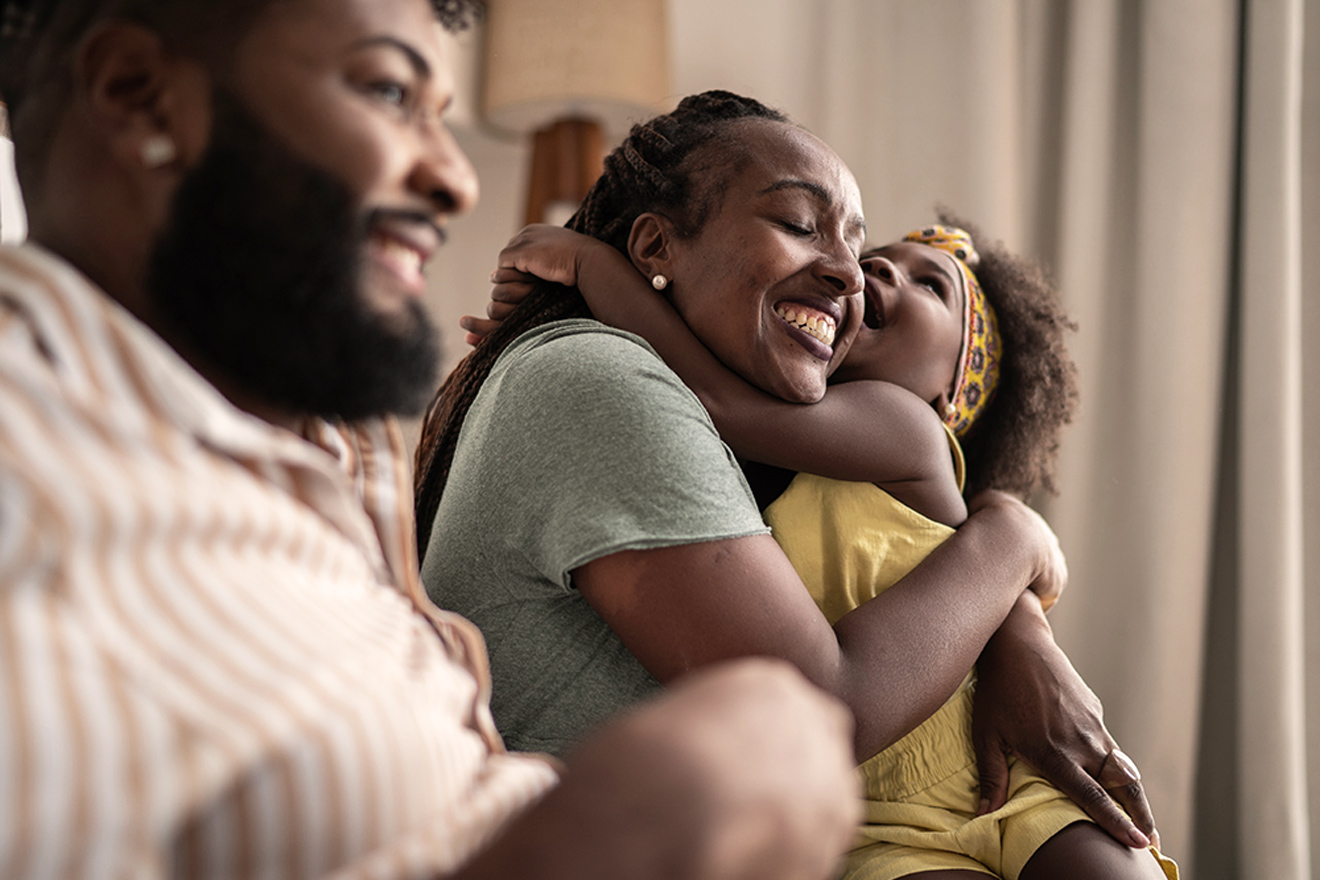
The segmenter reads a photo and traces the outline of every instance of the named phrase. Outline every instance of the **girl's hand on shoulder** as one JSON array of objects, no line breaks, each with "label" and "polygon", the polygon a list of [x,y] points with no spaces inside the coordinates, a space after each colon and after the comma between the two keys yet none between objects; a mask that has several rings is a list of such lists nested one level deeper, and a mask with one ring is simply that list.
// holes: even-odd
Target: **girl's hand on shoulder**
[{"label": "girl's hand on shoulder", "polygon": [[593,237],[561,227],[547,224],[531,224],[519,231],[500,253],[497,272],[508,270],[567,286],[578,286],[583,258],[595,249],[609,246]]},{"label": "girl's hand on shoulder", "polygon": [[489,276],[493,286],[486,318],[463,316],[458,323],[467,333],[465,340],[469,345],[476,345],[497,327],[531,291],[538,279],[569,286],[578,286],[583,258],[597,249],[610,247],[597,239],[562,227],[546,224],[531,224],[519,231],[499,254],[497,269]]},{"label": "girl's hand on shoulder", "polygon": [[530,293],[538,279],[534,276],[508,268],[498,268],[489,276],[492,283],[491,297],[486,309],[487,317],[462,316],[459,321],[460,327],[466,331],[465,342],[474,346],[496,329]]},{"label": "girl's hand on shoulder", "polygon": [[1037,556],[1037,571],[1028,588],[1037,595],[1046,612],[1057,602],[1067,585],[1068,575],[1066,561],[1056,535],[1041,515],[1016,496],[999,490],[985,490],[974,497],[968,503],[969,515],[985,510],[997,510],[1013,518],[1015,532],[1019,541],[1035,548]]}]

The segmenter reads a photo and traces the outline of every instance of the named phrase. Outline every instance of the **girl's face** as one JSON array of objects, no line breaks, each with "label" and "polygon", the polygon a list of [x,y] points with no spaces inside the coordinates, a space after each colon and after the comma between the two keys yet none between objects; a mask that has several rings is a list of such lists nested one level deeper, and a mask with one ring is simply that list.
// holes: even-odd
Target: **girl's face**
[{"label": "girl's face", "polygon": [[738,149],[731,174],[701,231],[688,239],[671,239],[669,250],[673,304],[697,337],[727,366],[760,389],[791,402],[814,402],[824,395],[828,375],[837,365],[860,324],[862,277],[857,257],[865,232],[858,186],[845,165],[823,142],[795,126],[766,120],[736,122],[726,145],[713,144],[709,151]]},{"label": "girl's face", "polygon": [[951,255],[930,246],[913,242],[898,242],[868,251],[860,260],[865,277],[865,308],[862,328],[834,377],[835,381],[880,380],[896,383],[932,403],[951,395],[962,347],[965,292],[961,273]]}]

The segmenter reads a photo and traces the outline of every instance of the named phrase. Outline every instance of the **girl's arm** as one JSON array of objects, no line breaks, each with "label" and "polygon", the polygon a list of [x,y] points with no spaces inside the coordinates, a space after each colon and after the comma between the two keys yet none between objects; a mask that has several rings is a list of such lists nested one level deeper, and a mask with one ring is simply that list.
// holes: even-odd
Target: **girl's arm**
[{"label": "girl's arm", "polygon": [[520,232],[501,253],[494,297],[504,305],[527,294],[526,274],[578,288],[597,320],[644,337],[703,403],[723,438],[740,457],[841,480],[869,481],[883,486],[931,518],[955,525],[966,519],[966,508],[959,493],[943,427],[933,409],[907,390],[883,381],[859,381],[832,386],[822,401],[811,405],[790,404],[755,387],[727,368],[695,337],[670,304],[653,290],[622,253],[598,240],[557,226],[533,225]]}]

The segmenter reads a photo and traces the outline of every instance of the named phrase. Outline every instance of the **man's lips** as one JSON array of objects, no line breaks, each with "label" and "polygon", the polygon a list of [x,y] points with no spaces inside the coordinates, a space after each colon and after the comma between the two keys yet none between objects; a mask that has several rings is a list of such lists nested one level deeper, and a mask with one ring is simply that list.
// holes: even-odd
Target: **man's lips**
[{"label": "man's lips", "polygon": [[423,271],[425,265],[442,243],[442,231],[432,223],[378,222],[372,226],[368,239],[370,249],[377,260],[415,292],[420,293],[425,285]]}]

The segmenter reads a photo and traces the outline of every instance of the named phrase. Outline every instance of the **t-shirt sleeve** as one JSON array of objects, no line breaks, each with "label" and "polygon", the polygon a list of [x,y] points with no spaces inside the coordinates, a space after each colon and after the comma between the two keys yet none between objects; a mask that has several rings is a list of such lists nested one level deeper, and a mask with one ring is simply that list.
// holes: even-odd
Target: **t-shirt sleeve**
[{"label": "t-shirt sleeve", "polygon": [[612,331],[569,327],[510,353],[488,380],[466,423],[447,492],[476,495],[460,506],[470,514],[479,509],[493,514],[490,524],[512,542],[503,552],[519,554],[548,581],[569,588],[569,572],[591,560],[623,550],[667,546],[767,533],[743,475],[697,399],[640,338]]}]

